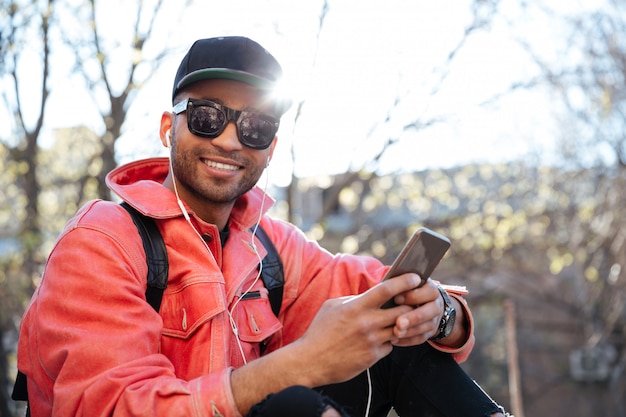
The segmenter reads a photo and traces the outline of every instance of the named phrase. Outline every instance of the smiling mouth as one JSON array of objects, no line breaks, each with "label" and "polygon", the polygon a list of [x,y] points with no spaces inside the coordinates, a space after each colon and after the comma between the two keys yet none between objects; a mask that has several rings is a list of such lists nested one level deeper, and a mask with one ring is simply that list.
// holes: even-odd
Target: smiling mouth
[{"label": "smiling mouth", "polygon": [[212,161],[207,160],[203,160],[203,163],[208,166],[212,168],[230,171],[236,171],[240,169],[240,167],[238,166],[223,163]]}]

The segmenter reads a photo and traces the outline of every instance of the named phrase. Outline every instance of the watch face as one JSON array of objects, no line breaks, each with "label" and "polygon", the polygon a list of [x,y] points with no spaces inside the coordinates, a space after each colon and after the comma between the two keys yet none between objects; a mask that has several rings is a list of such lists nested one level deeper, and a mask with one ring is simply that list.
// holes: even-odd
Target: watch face
[{"label": "watch face", "polygon": [[455,322],[456,318],[456,310],[450,304],[450,309],[445,326],[444,331],[444,337],[448,337],[451,334],[454,327]]},{"label": "watch face", "polygon": [[438,332],[431,340],[439,340],[449,336],[451,334],[454,327],[456,316],[456,311],[449,296],[442,287],[438,287],[444,301],[444,313],[442,317]]}]

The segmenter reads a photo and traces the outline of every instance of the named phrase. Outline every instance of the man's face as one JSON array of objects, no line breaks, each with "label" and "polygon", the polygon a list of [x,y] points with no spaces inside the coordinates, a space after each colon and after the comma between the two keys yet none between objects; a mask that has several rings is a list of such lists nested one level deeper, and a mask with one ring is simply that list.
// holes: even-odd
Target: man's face
[{"label": "man's face", "polygon": [[[198,136],[189,131],[187,123],[187,111],[173,116],[171,153],[173,173],[177,182],[180,197],[197,210],[196,204],[231,204],[256,184],[273,152],[276,141],[275,139],[268,149],[258,150],[247,147],[238,140],[236,124],[231,121],[219,136],[211,139]],[[181,95],[181,99],[190,98],[210,100],[236,110],[252,110],[272,115],[271,107],[263,101],[265,95],[259,90],[244,83],[228,80],[215,79],[194,83]]]}]

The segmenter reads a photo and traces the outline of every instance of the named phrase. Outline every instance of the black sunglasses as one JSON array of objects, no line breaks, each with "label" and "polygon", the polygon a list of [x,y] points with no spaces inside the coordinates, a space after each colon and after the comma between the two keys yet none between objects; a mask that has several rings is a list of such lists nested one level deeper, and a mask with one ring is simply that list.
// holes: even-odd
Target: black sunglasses
[{"label": "black sunglasses", "polygon": [[279,127],[279,119],[266,114],[243,110],[235,110],[210,100],[187,98],[174,106],[173,113],[178,114],[187,111],[187,122],[189,131],[198,136],[209,138],[216,138],[222,133],[230,121],[235,121],[239,140],[243,145],[255,149],[265,149],[269,147],[273,140]]}]

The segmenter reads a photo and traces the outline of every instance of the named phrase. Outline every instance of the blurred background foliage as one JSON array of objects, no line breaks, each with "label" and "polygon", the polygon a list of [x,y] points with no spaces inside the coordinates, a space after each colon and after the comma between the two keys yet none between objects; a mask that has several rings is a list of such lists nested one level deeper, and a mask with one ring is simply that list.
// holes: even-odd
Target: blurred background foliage
[{"label": "blurred background foliage", "polygon": [[[559,109],[559,130],[553,134],[559,150],[549,164],[531,157],[504,163],[478,163],[439,169],[381,174],[376,170],[383,155],[409,131],[417,131],[439,121],[435,118],[411,120],[397,137],[389,137],[378,153],[343,174],[311,178],[292,177],[287,187],[275,187],[272,193],[279,199],[273,213],[295,223],[330,250],[371,255],[390,263],[414,229],[422,224],[450,237],[454,246],[432,278],[470,288],[468,299],[475,314],[478,344],[465,368],[492,396],[517,415],[626,416],[625,328],[626,198],[624,191],[626,156],[626,5],[619,1],[607,1],[585,14],[558,14],[541,1],[518,1],[519,8],[563,27],[564,46],[554,56],[535,50],[523,32],[516,39],[541,72],[514,84],[503,95],[522,90],[544,89]],[[97,0],[0,0],[0,90],[10,132],[0,136],[0,157],[3,168],[0,177],[0,340],[0,416],[11,416],[18,412],[8,397],[15,371],[15,347],[20,317],[40,279],[45,259],[64,224],[83,203],[94,198],[112,198],[104,185],[104,175],[120,162],[115,148],[137,94],[168,55],[168,46],[157,47],[150,41],[167,1],[129,2],[129,41],[121,46],[108,39],[97,23]],[[98,131],[86,126],[71,126],[46,130],[48,100],[55,87],[50,78],[52,57],[69,53],[68,77],[78,77],[104,127]],[[461,40],[442,65],[444,72],[453,71],[456,55],[476,33],[488,33],[503,2],[495,0],[470,1],[471,18]],[[319,11],[318,39],[333,3],[324,1]],[[27,73],[22,66],[25,58],[37,61]],[[36,117],[25,118],[25,108]],[[302,111],[305,99],[295,105]],[[191,0],[181,6],[193,7]]]}]

